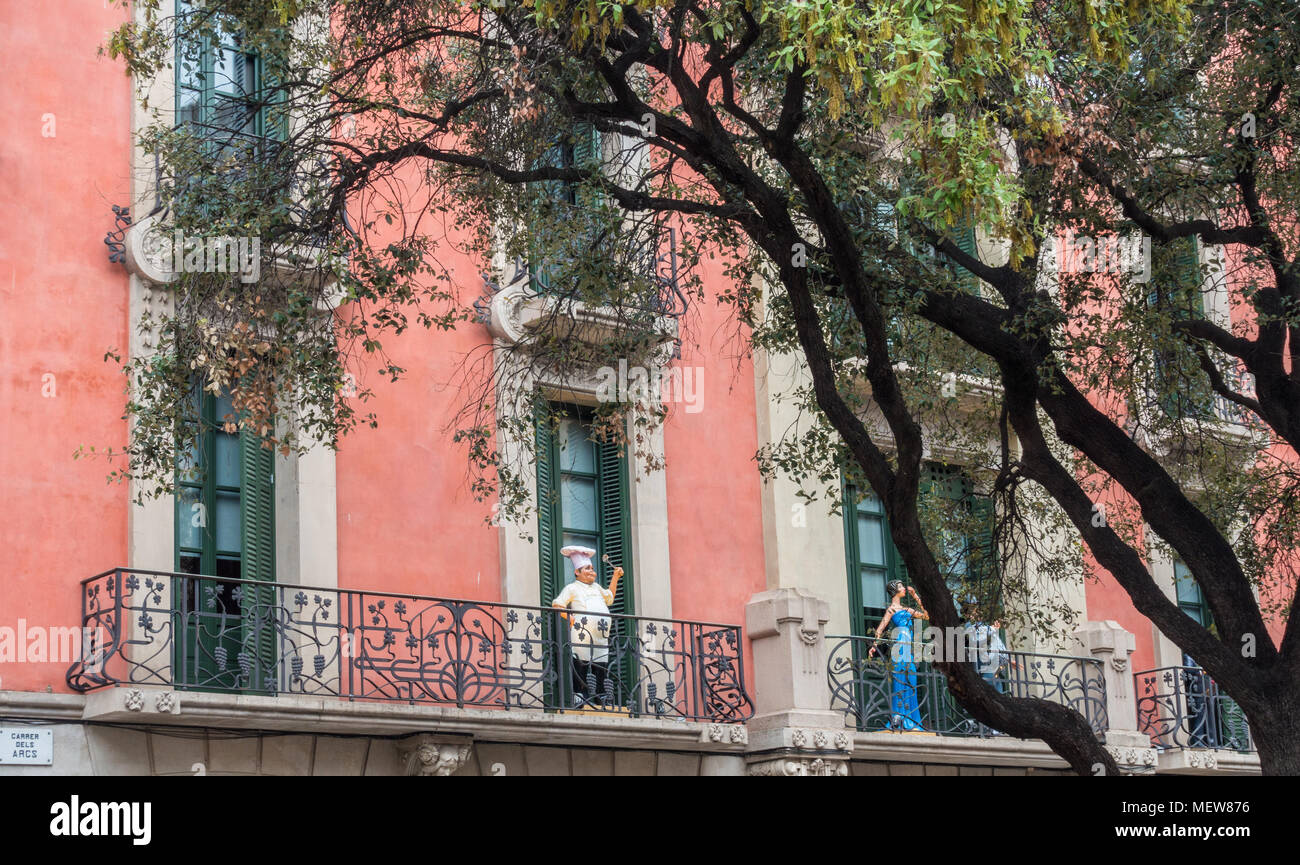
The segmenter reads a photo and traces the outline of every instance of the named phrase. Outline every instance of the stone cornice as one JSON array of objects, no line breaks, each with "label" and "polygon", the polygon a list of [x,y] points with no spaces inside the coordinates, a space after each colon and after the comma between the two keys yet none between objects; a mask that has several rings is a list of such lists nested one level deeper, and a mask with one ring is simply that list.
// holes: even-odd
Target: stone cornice
[{"label": "stone cornice", "polygon": [[78,694],[0,690],[0,717],[58,721],[75,721],[83,719],[85,696]]},{"label": "stone cornice", "polygon": [[893,732],[859,732],[854,735],[853,760],[885,762],[909,762],[938,764],[1052,768],[1069,769],[1068,764],[1041,741],[1016,739],[1008,736],[988,738],[944,736]]},{"label": "stone cornice", "polygon": [[556,713],[458,708],[453,706],[416,706],[400,703],[364,702],[339,699],[285,695],[273,697],[222,693],[176,692],[164,688],[126,687],[95,691],[83,697],[72,695],[68,699],[84,701],[84,712],[77,715],[88,721],[194,727],[390,736],[430,733],[472,736],[474,741],[667,750],[743,754],[747,741],[743,726],[645,718],[603,717],[600,712]]}]

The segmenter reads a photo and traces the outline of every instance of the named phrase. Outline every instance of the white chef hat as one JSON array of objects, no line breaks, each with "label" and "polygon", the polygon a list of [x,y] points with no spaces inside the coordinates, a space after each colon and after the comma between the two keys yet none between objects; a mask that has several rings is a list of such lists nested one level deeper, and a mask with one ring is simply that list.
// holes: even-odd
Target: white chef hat
[{"label": "white chef hat", "polygon": [[596,550],[585,546],[565,546],[560,551],[561,555],[568,557],[571,561],[575,572],[583,568],[592,564],[592,556],[596,556]]}]

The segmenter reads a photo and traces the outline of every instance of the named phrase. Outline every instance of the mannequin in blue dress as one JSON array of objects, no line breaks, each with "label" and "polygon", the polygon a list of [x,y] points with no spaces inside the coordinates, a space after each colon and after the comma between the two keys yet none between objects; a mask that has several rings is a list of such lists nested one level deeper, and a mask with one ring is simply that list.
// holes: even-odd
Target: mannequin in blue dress
[{"label": "mannequin in blue dress", "polygon": [[[888,624],[892,629],[891,713],[891,725],[895,730],[918,731],[923,730],[917,696],[916,666],[913,651],[913,618],[929,619],[922,603],[914,588],[905,586],[901,581],[894,580],[887,583],[886,590],[891,602],[876,630],[877,641]],[[908,592],[916,602],[919,609],[913,609],[903,606],[903,599]],[[868,655],[873,658],[877,651],[874,645]]]}]

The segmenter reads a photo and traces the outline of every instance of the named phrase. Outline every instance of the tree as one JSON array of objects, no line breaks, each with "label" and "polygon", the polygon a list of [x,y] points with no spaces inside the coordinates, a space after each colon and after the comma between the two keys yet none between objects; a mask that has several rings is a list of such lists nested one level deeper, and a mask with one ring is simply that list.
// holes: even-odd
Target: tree
[{"label": "tree", "polygon": [[[143,82],[168,65],[177,49],[232,33],[267,65],[262,87],[242,101],[285,131],[240,145],[226,124],[161,124],[143,143],[158,159],[160,196],[179,225],[264,237],[298,272],[267,289],[208,274],[182,274],[174,312],[151,324],[161,334],[158,354],[129,360],[134,428],[126,472],[166,488],[173,471],[168,443],[185,420],[182,395],[192,377],[231,386],[242,418],[290,449],[304,430],[331,443],[353,424],[368,392],[340,398],[350,365],[372,355],[392,377],[402,370],[383,354],[382,334],[406,327],[411,309],[425,326],[454,327],[470,315],[452,294],[424,215],[445,215],[454,235],[489,261],[525,259],[551,299],[555,327],[488,370],[488,380],[530,365],[575,374],[654,347],[662,285],[647,264],[665,227],[678,232],[690,299],[705,299],[697,265],[705,253],[727,257],[731,286],[721,294],[757,349],[802,355],[811,381],[800,393],[816,425],[759,456],[764,468],[837,483],[840,468],[881,495],[895,544],[937,626],[960,626],[923,480],[929,447],[954,438],[996,498],[1002,558],[1060,555],[1034,546],[1026,525],[1068,525],[1139,610],[1203,666],[1248,714],[1266,773],[1300,773],[1300,636],[1293,615],[1300,392],[1294,99],[1300,47],[1297,10],[1262,1],[1230,4],[1159,0],[1101,6],[1082,0],[934,0],[770,2],[491,0],[212,0],[175,21],[153,0],[108,45]],[[981,722],[1014,735],[1041,738],[1081,773],[1117,768],[1080,714],[1053,703],[999,695],[967,664],[940,662],[955,698]],[[461,432],[480,471],[475,489],[519,514],[520,473],[497,447],[494,424],[531,423],[526,411],[502,410],[500,379],[476,393]],[[1163,594],[1145,565],[1157,543],[1181,558],[1209,601],[1216,631],[1200,627]],[[1195,305],[1202,272],[1177,274],[1189,242],[1228,251],[1222,279],[1240,316],[1232,326]],[[563,312],[578,300],[611,311],[621,326],[606,341],[575,339]],[[1040,590],[999,568],[1006,604],[1042,628],[1061,618],[1025,600]],[[1103,250],[1136,231],[1150,240],[1150,284]],[[989,380],[977,409],[955,411],[972,378]],[[1269,639],[1265,615],[1286,619],[1279,642]],[[1051,248],[1075,263],[1052,269]]]}]

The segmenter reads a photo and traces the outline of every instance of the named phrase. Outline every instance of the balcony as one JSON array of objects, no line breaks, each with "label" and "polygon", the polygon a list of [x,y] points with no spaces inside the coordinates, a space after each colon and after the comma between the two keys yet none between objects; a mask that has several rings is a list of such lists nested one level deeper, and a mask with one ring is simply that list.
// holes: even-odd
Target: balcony
[{"label": "balcony", "polygon": [[1256,751],[1244,713],[1236,702],[1219,690],[1217,685],[1202,668],[1191,666],[1176,666],[1148,670],[1134,674],[1138,729],[1150,736],[1152,745],[1162,751],[1176,749],[1213,749],[1247,753]]},{"label": "balcony", "polygon": [[[428,705],[740,724],[754,713],[745,680],[740,627],[651,617],[572,614],[551,608],[240,580],[131,569],[116,569],[81,582],[82,625],[89,639],[82,659],[68,670],[67,683],[83,693],[112,686],[143,686],[266,697],[295,696]],[[598,662],[605,646],[606,670],[577,660]]]},{"label": "balcony", "polygon": [[[603,253],[625,260],[648,279],[653,288],[644,297],[624,299],[617,308],[593,305],[576,298],[574,288],[558,286],[554,266],[518,259],[507,265],[508,277],[501,286],[485,278],[486,292],[475,304],[477,320],[486,325],[495,337],[513,345],[539,337],[571,339],[599,346],[628,336],[631,332],[642,333],[651,348],[674,342],[679,336],[678,321],[687,311],[688,302],[680,284],[675,229],[656,227],[647,237],[624,240],[625,249]],[[570,261],[601,254],[580,244],[562,259]]]},{"label": "balcony", "polygon": [[[1177,466],[1210,443],[1214,443],[1236,458],[1253,462],[1258,451],[1268,446],[1269,437],[1262,423],[1248,410],[1216,393],[1202,394],[1192,397],[1178,391],[1160,395],[1149,391],[1138,402],[1130,422],[1130,432],[1168,466]],[[1253,377],[1237,363],[1222,363],[1220,370],[1224,383],[1235,392],[1251,398],[1255,397]]]},{"label": "balcony", "polygon": [[[947,688],[946,676],[924,659],[923,643],[906,644],[916,661],[915,687],[907,676],[893,674],[891,656],[900,644],[892,640],[875,641],[864,637],[828,637],[831,647],[827,669],[832,709],[843,712],[847,722],[861,732],[896,731],[946,736],[987,737],[1003,735],[973,719],[956,701]],[[995,688],[1011,696],[1047,700],[1061,704],[1080,712],[1100,737],[1108,730],[1105,678],[1100,659],[1010,651],[1006,653],[1009,662],[994,679]],[[880,647],[873,658],[868,654],[873,642]]]}]

